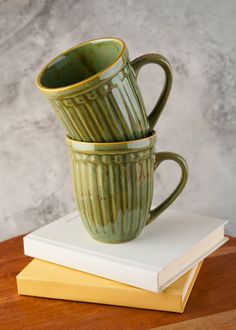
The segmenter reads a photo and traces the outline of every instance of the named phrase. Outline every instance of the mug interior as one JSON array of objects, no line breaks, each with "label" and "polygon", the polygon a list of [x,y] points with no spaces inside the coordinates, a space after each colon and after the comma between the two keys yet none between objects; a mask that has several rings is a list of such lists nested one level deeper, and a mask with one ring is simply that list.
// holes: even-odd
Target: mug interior
[{"label": "mug interior", "polygon": [[40,80],[40,84],[48,88],[58,88],[68,86],[85,80],[97,74],[107,68],[117,60],[122,52],[124,45],[119,39],[100,39],[92,41],[77,46],[60,55],[47,65],[42,74]]}]

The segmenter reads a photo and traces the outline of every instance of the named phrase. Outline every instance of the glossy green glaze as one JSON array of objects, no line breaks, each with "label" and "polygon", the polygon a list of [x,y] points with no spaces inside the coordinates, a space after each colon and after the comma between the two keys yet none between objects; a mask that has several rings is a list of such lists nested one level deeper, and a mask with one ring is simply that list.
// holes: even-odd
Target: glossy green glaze
[{"label": "glossy green glaze", "polygon": [[[157,54],[148,54],[140,57],[130,63],[126,45],[122,40],[114,38],[103,38],[86,42],[69,50],[52,60],[38,75],[37,84],[40,90],[47,96],[59,119],[71,138],[79,141],[94,142],[104,142],[125,141],[139,139],[147,136],[149,132],[155,125],[162,111],[170,92],[172,81],[172,74],[170,65],[165,58]],[[165,83],[160,97],[149,117],[146,113],[142,97],[137,81],[137,75],[141,67],[148,63],[156,63],[162,67],[166,76]]]},{"label": "glossy green glaze", "polygon": [[[145,225],[152,221],[173,202],[183,189],[187,181],[188,171],[187,165],[183,158],[176,154],[168,152],[155,153],[154,149],[156,137],[154,133],[146,138],[134,141],[111,143],[85,143],[66,138],[66,142],[69,150],[71,160],[72,178],[76,203],[81,215],[84,224],[91,236],[95,239],[103,242],[112,243],[118,243],[127,241],[133,239],[139,235]],[[160,164],[163,160],[174,160],[180,165],[182,172],[181,178],[177,187],[171,195],[160,205],[154,209],[150,211],[153,193],[153,179],[154,171]]]}]

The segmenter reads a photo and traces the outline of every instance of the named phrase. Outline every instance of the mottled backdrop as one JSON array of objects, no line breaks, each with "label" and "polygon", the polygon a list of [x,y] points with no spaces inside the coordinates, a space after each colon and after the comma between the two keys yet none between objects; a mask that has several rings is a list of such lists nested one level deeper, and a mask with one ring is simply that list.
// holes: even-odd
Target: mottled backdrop
[{"label": "mottled backdrop", "polygon": [[[155,0],[137,1],[100,0],[74,1],[14,0],[8,1],[0,0],[0,7],[0,158],[0,240],[32,230],[74,209],[74,204],[71,188],[68,156],[64,141],[64,132],[46,100],[35,87],[35,77],[44,64],[59,53],[76,44],[92,38],[106,36],[117,36],[123,38],[129,47],[131,59],[145,53],[157,52],[166,56],[172,64],[174,71],[174,84],[170,99],[157,125],[158,135],[158,149],[178,152],[187,158],[190,169],[190,178],[187,188],[174,204],[174,208],[230,219],[228,230],[231,234],[236,234],[236,155],[235,151],[236,137],[235,89],[236,85],[236,1]],[[139,78],[147,108],[151,109],[160,92],[163,81],[162,71],[153,65],[144,68]],[[156,178],[155,204],[164,198],[176,183],[179,173],[174,164],[163,164]]]}]

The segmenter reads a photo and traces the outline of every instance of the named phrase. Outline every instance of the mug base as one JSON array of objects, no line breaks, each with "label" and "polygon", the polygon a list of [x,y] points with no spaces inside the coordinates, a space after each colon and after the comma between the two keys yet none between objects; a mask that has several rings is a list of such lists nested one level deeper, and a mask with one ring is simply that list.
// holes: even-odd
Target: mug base
[{"label": "mug base", "polygon": [[122,237],[117,238],[111,237],[111,238],[99,236],[96,236],[92,234],[89,232],[89,234],[92,238],[93,239],[99,242],[107,244],[118,244],[127,242],[133,240],[138,237],[140,233],[135,234],[135,235],[130,236],[121,238]]}]

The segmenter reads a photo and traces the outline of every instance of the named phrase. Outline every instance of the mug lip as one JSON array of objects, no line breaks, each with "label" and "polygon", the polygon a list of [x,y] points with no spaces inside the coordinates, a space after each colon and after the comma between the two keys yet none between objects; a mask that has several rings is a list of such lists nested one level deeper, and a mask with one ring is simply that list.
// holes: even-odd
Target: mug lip
[{"label": "mug lip", "polygon": [[152,130],[147,137],[146,137],[139,139],[123,141],[109,142],[90,142],[78,141],[71,138],[67,134],[65,138],[67,146],[72,148],[73,150],[90,151],[97,147],[101,147],[100,151],[101,150],[105,151],[107,147],[114,146],[114,151],[116,150],[118,151],[117,147],[121,146],[122,147],[126,145],[127,146],[132,146],[130,147],[137,145],[137,149],[143,148],[144,146],[143,142],[145,143],[148,139],[150,142],[155,141],[157,134],[155,130]]},{"label": "mug lip", "polygon": [[[36,84],[39,89],[44,92],[52,92],[52,93],[65,91],[79,87],[85,84],[95,80],[114,66],[115,66],[120,59],[124,54],[126,49],[126,45],[124,41],[122,39],[115,37],[103,37],[99,38],[95,38],[76,45],[61,53],[55,57],[44,66],[39,73],[36,79]],[[121,50],[117,58],[109,65],[102,70],[88,78],[70,85],[59,87],[52,87],[52,88],[44,86],[41,82],[42,77],[50,65],[60,57],[64,55],[66,55],[72,51],[85,45],[94,43],[95,42],[106,41],[110,41],[108,40],[115,41],[121,44],[122,46]]]}]

